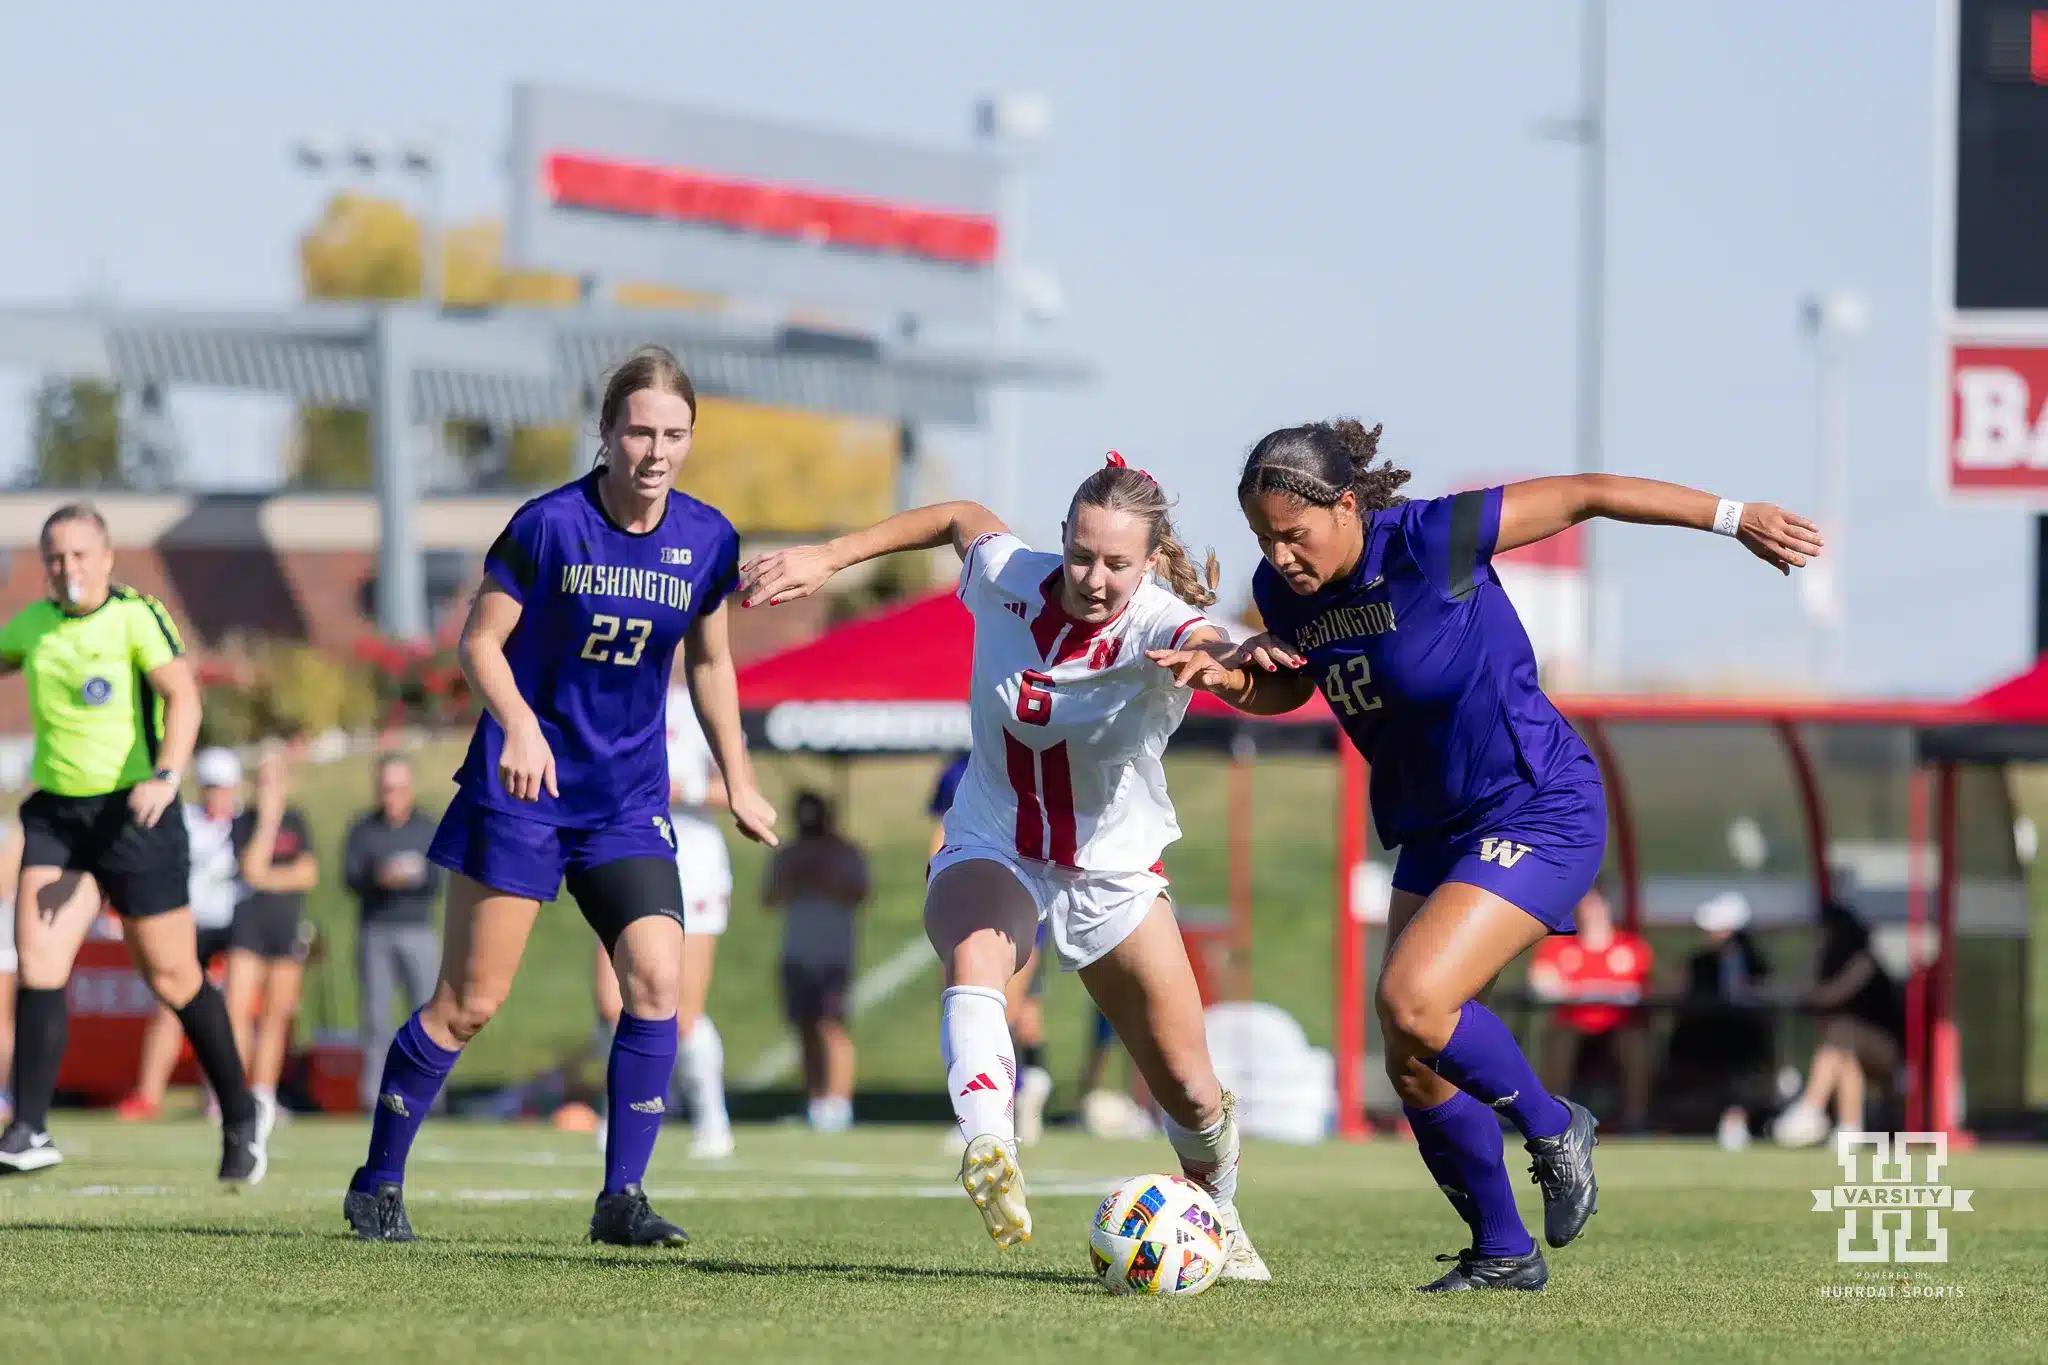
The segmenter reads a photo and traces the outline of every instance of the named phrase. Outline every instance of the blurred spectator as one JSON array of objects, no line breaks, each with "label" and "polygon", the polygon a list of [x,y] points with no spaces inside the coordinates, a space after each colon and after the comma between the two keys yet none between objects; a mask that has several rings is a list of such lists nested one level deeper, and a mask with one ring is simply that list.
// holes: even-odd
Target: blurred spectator
[{"label": "blurred spectator", "polygon": [[1774,1122],[1772,1135],[1784,1145],[1803,1146],[1823,1141],[1830,1133],[1829,1107],[1832,1100],[1835,1127],[1859,1131],[1865,1127],[1866,1079],[1889,1089],[1897,1074],[1903,1053],[1904,1009],[1900,989],[1873,954],[1869,928],[1846,903],[1829,900],[1821,909],[1818,980],[1803,1002],[1818,1015],[1820,1040],[1809,1068],[1805,1092]]},{"label": "blurred spectator", "polygon": [[959,786],[967,771],[970,755],[964,751],[956,755],[941,772],[935,784],[928,806],[928,811],[934,822],[928,858],[935,858],[944,842],[944,817],[952,806]]},{"label": "blurred spectator", "polygon": [[244,890],[234,914],[224,992],[261,1121],[268,1129],[278,1117],[276,1094],[300,998],[310,925],[305,916],[305,895],[318,883],[319,869],[308,823],[301,809],[287,804],[289,775],[282,751],[272,750],[257,763],[254,806],[235,817],[232,838]]},{"label": "blurred spectator", "polygon": [[[242,765],[233,751],[215,746],[200,751],[194,758],[194,776],[199,789],[199,801],[181,803],[189,841],[189,893],[201,970],[228,951],[240,888],[239,871],[233,841],[234,822],[239,811]],[[118,1119],[146,1120],[158,1118],[181,1048],[184,1033],[175,1013],[159,1004],[142,1040],[136,1090],[115,1108]]]},{"label": "blurred spectator", "polygon": [[1529,973],[1530,990],[1540,999],[1556,1002],[1547,1036],[1545,1085],[1557,1094],[1572,1093],[1582,1067],[1596,1048],[1608,1049],[1621,1080],[1623,1132],[1647,1131],[1652,1067],[1647,1015],[1639,1005],[1654,962],[1649,943],[1637,934],[1616,931],[1607,899],[1595,888],[1577,906],[1577,934],[1550,936],[1537,945]]},{"label": "blurred spectator", "polygon": [[14,1032],[13,1024],[17,966],[15,943],[14,898],[18,883],[23,840],[19,821],[9,816],[0,825],[0,1123],[12,1116],[10,1087]]},{"label": "blurred spectator", "polygon": [[1693,1111],[1702,1099],[1718,1111],[1717,1137],[1725,1149],[1745,1148],[1751,1139],[1750,1110],[1767,1101],[1775,1049],[1772,1021],[1759,996],[1771,969],[1750,931],[1751,909],[1745,897],[1735,891],[1710,898],[1695,911],[1694,922],[1704,937],[1703,945],[1687,958],[1685,990],[1669,1042],[1662,1089],[1671,1112],[1667,1126],[1679,1131],[1695,1130],[1712,1116]]},{"label": "blurred spectator", "polygon": [[866,860],[859,848],[837,834],[831,805],[817,793],[804,790],[793,803],[798,837],[775,852],[768,866],[762,897],[763,907],[784,913],[784,931],[780,966],[786,1016],[799,1035],[811,1126],[823,1131],[841,1131],[851,1125],[856,1053],[845,1028],[847,987],[856,955],[856,914],[870,894]]},{"label": "blurred spectator", "polygon": [[361,1037],[365,1060],[359,1090],[365,1112],[375,1104],[379,1060],[387,1053],[399,1021],[425,1004],[435,986],[441,950],[432,917],[442,875],[425,857],[436,828],[434,819],[416,806],[413,770],[402,756],[387,753],[379,756],[373,766],[377,806],[357,817],[347,833],[343,859],[345,883],[359,905],[358,968]]}]

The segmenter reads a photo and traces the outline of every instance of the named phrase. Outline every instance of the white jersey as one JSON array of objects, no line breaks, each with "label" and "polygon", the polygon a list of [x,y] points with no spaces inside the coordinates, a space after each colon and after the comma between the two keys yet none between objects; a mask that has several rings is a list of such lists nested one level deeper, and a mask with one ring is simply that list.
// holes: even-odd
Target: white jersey
[{"label": "white jersey", "polygon": [[1165,783],[1162,756],[1192,697],[1146,657],[1146,651],[1177,646],[1207,618],[1149,578],[1115,619],[1095,626],[1071,620],[1059,604],[1060,555],[1032,551],[1011,534],[990,534],[969,547],[957,592],[974,619],[970,765],[945,820],[946,844],[992,847],[1026,858],[1091,872],[1120,873],[1152,870],[1180,832]]},{"label": "white jersey", "polygon": [[680,798],[672,804],[670,823],[685,903],[685,933],[714,936],[724,932],[732,883],[730,859],[721,827],[705,804],[717,765],[686,686],[671,686],[666,704],[666,742],[670,779]]},{"label": "white jersey", "polygon": [[241,893],[239,862],[232,843],[233,816],[220,820],[210,819],[200,803],[188,802],[181,804],[189,844],[189,873],[188,896],[194,925],[201,929],[225,929],[233,923],[236,905]]}]

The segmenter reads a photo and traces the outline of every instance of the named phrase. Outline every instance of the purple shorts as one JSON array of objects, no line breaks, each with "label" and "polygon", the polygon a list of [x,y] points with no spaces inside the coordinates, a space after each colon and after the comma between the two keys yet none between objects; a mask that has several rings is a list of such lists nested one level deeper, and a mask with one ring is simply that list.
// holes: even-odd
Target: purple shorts
[{"label": "purple shorts", "polygon": [[441,819],[427,856],[431,862],[502,893],[548,902],[558,897],[564,880],[625,859],[652,858],[673,862],[675,850],[667,831],[667,817],[637,817],[596,829],[565,827],[484,806],[460,788]]},{"label": "purple shorts", "polygon": [[1587,760],[1587,774],[1574,770],[1477,835],[1441,842],[1412,840],[1400,850],[1393,877],[1394,889],[1424,896],[1451,881],[1478,886],[1525,911],[1555,933],[1574,933],[1576,906],[1593,886],[1603,862],[1607,831],[1607,807],[1597,769]]}]

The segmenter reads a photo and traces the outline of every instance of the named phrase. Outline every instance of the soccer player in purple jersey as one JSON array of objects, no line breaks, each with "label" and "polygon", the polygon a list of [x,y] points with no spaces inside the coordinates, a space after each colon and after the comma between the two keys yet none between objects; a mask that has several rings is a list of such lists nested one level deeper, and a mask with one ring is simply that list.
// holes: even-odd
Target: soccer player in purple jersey
[{"label": "soccer player in purple jersey", "polygon": [[1603,858],[1607,818],[1600,776],[1586,745],[1540,690],[1532,646],[1490,563],[1493,555],[1541,540],[1593,516],[1727,534],[1783,573],[1821,552],[1818,528],[1767,503],[1736,503],[1674,484],[1604,474],[1544,478],[1417,503],[1397,495],[1409,472],[1376,461],[1379,431],[1349,420],[1276,430],[1253,447],[1239,480],[1239,502],[1266,558],[1254,575],[1254,596],[1268,633],[1242,645],[1159,652],[1152,657],[1179,677],[1257,715],[1293,711],[1319,690],[1369,764],[1372,812],[1382,843],[1399,851],[1389,918],[1390,945],[1376,994],[1388,1068],[1430,1173],[1471,1231],[1472,1243],[1426,1291],[1544,1288],[1549,1269],[1517,1212],[1495,1114],[1504,1114],[1522,1133],[1545,1204],[1545,1241],[1560,1248],[1578,1236],[1596,1207],[1593,1115],[1545,1090],[1504,1023],[1476,998],[1502,968],[1547,934],[1574,932],[1574,907],[1592,885]]},{"label": "soccer player in purple jersey", "polygon": [[604,1180],[590,1225],[590,1240],[625,1246],[681,1245],[688,1235],[652,1211],[641,1185],[661,1123],[676,1053],[684,910],[669,821],[665,712],[672,659],[681,645],[689,688],[727,786],[730,809],[742,833],[772,845],[775,814],[759,793],[744,749],[724,602],[738,580],[737,533],[722,513],[672,488],[690,446],[696,408],[694,389],[672,354],[646,347],[614,373],[601,404],[599,466],[589,474],[523,505],[486,556],[486,577],[470,607],[459,651],[466,678],[486,705],[428,856],[450,872],[439,983],[431,1000],[405,1023],[386,1057],[366,1160],[352,1177],[342,1211],[363,1240],[412,1241],[401,1192],[408,1149],[466,1043],[489,1021],[507,994],[540,907],[566,884],[613,961],[624,1001],[606,1072],[609,1111]]}]

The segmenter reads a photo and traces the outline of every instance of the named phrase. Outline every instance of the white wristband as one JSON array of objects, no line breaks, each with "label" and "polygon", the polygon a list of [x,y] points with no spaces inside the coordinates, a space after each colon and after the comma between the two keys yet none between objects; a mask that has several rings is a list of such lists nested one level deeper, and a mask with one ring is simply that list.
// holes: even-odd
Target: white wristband
[{"label": "white wristband", "polygon": [[1716,534],[1731,537],[1737,537],[1745,504],[1723,498],[1719,501],[1711,530]]}]

